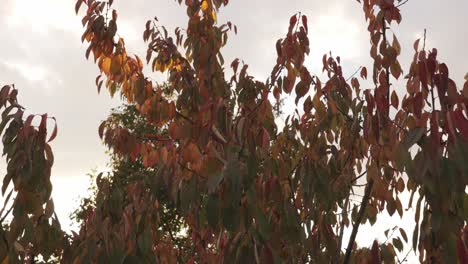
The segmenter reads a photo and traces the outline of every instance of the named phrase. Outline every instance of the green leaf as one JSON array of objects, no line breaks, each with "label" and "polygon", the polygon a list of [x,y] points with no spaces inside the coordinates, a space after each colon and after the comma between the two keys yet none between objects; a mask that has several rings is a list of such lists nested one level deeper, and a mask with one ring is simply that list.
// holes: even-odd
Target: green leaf
[{"label": "green leaf", "polygon": [[407,133],[405,138],[402,143],[407,148],[405,149],[409,149],[412,146],[419,141],[425,132],[425,128],[421,127],[418,127],[411,130]]},{"label": "green leaf", "polygon": [[399,228],[400,233],[402,236],[405,242],[407,243],[408,241],[407,235],[405,231],[403,230],[405,229]]},{"label": "green leaf", "polygon": [[393,244],[396,249],[397,247],[397,249],[400,253],[403,249],[403,245],[401,240],[399,239],[401,238],[396,238],[392,239]]},{"label": "green leaf", "polygon": [[444,263],[457,263],[457,239],[455,236],[451,235],[447,240],[444,246],[443,247],[443,255]]},{"label": "green leaf", "polygon": [[147,228],[140,234],[139,234],[137,239],[138,247],[141,251],[141,252],[146,253],[150,251],[152,246],[151,231],[148,225]]},{"label": "green leaf", "polygon": [[209,225],[213,228],[215,228],[216,227],[218,223],[219,213],[219,202],[218,198],[214,195],[209,195],[206,207],[206,214],[208,222]]},{"label": "green leaf", "polygon": [[261,209],[257,208],[257,210],[255,210],[255,218],[258,230],[260,234],[264,240],[268,240],[272,230],[271,226],[268,221],[267,218]]},{"label": "green leaf", "polygon": [[221,213],[222,217],[223,225],[228,231],[232,232],[236,231],[237,228],[239,223],[239,206],[235,206],[231,205],[229,206],[221,209]]}]

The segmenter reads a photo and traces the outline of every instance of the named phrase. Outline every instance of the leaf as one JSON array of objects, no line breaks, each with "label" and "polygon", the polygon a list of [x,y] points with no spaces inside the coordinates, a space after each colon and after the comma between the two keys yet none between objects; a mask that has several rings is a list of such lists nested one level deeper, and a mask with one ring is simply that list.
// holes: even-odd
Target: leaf
[{"label": "leaf", "polygon": [[417,39],[414,43],[413,47],[414,47],[415,52],[418,52],[418,50],[420,39]]},{"label": "leaf", "polygon": [[109,57],[104,57],[102,60],[101,69],[107,76],[110,72],[111,65],[112,61]]},{"label": "leaf", "polygon": [[372,260],[371,263],[374,264],[380,264],[381,262],[380,251],[379,246],[377,240],[374,240],[371,250],[371,256]]},{"label": "leaf", "polygon": [[44,146],[44,150],[46,155],[47,161],[49,162],[49,166],[52,166],[54,162],[54,158],[52,150],[49,144],[47,142]]},{"label": "leaf", "polygon": [[212,228],[216,228],[217,224],[218,224],[219,212],[219,202],[216,196],[214,195],[209,195],[206,207],[206,214],[208,222],[208,223]]},{"label": "leaf", "polygon": [[396,51],[398,56],[399,54],[400,56],[401,51],[401,47],[399,42],[394,33],[393,37],[393,41],[392,46]]},{"label": "leaf", "polygon": [[397,188],[398,192],[403,192],[405,187],[404,180],[401,178],[399,178],[396,185],[396,190]]},{"label": "leaf", "polygon": [[56,121],[54,117],[51,118],[54,119],[55,122],[54,127],[54,128],[50,137],[47,142],[50,142],[56,138],[57,134],[57,125]]},{"label": "leaf", "polygon": [[393,90],[391,96],[391,102],[392,106],[396,109],[398,109],[398,97],[395,91],[396,90]]},{"label": "leaf", "polygon": [[463,238],[463,231],[461,235],[458,239],[457,242],[457,253],[459,261],[459,263],[468,263],[468,249],[466,243],[468,241],[464,241]]},{"label": "leaf", "polygon": [[395,238],[393,239],[392,240],[393,244],[396,249],[397,247],[397,249],[400,253],[403,249],[403,245],[402,242],[399,238]]},{"label": "leaf", "polygon": [[98,133],[100,138],[103,139],[103,137],[104,129],[106,125],[106,121],[103,121],[100,125],[98,129]]},{"label": "leaf", "polygon": [[468,100],[468,81],[466,81],[464,85],[462,93],[466,100],[467,98]]},{"label": "leaf", "polygon": [[201,3],[201,8],[204,13],[209,7],[207,0],[203,0],[202,5]]},{"label": "leaf", "polygon": [[257,230],[258,229],[260,234],[264,240],[268,240],[269,237],[272,230],[272,229],[267,219],[267,218],[261,209],[257,208],[255,211],[255,218],[257,226]]},{"label": "leaf", "polygon": [[406,135],[402,143],[405,148],[408,149],[418,142],[424,134],[425,132],[425,128],[419,127],[418,127],[409,131]]},{"label": "leaf", "polygon": [[294,15],[292,16],[291,16],[289,24],[290,24],[290,29],[292,29],[297,22],[297,17],[298,16]]},{"label": "leaf", "polygon": [[18,252],[24,252],[25,250],[23,246],[17,241],[14,241],[13,245],[14,245],[15,250]]},{"label": "leaf", "polygon": [[416,222],[416,225],[413,232],[412,243],[413,249],[415,252],[418,244],[419,225],[419,224],[420,223]]},{"label": "leaf", "polygon": [[302,18],[302,23],[307,33],[308,31],[307,16],[303,15],[302,14],[301,20]]},{"label": "leaf", "polygon": [[399,217],[403,217],[403,210],[401,202],[398,197],[397,197],[395,201],[396,209],[398,213],[401,216]]},{"label": "leaf", "polygon": [[224,174],[221,172],[219,173],[217,173],[209,177],[208,180],[207,186],[210,193],[216,192],[217,188],[223,179],[224,178]]},{"label": "leaf", "polygon": [[50,199],[46,204],[45,212],[45,216],[46,218],[50,218],[53,215],[54,211],[54,203],[52,199]]},{"label": "leaf", "polygon": [[295,100],[296,106],[300,98],[307,94],[307,93],[309,89],[309,85],[308,85],[303,81],[299,81],[296,86],[295,91],[297,96]]},{"label": "leaf", "polygon": [[406,232],[403,230],[405,229],[399,228],[400,234],[401,234],[403,238],[406,243],[408,242],[408,238]]},{"label": "leaf", "polygon": [[78,14],[80,8],[84,0],[77,0],[76,4],[75,5],[75,13]]},{"label": "leaf", "polygon": [[395,213],[396,207],[396,203],[394,199],[392,198],[390,198],[387,202],[386,210],[387,209],[389,215],[391,216]]},{"label": "leaf", "polygon": [[361,78],[366,79],[367,79],[367,71],[366,67],[362,67],[361,70],[360,74]]},{"label": "leaf", "polygon": [[310,96],[311,95],[309,95],[304,102],[303,109],[304,107],[304,112],[307,113],[308,113],[312,110],[313,106],[312,100]]},{"label": "leaf", "polygon": [[396,78],[394,79],[399,79],[400,75],[401,77],[402,72],[401,67],[398,61],[395,60],[393,64],[390,67],[391,74]]}]

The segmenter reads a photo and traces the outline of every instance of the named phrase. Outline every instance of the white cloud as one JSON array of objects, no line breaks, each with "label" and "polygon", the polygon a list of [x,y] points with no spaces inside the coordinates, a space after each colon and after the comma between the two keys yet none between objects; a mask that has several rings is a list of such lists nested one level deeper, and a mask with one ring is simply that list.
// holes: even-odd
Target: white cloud
[{"label": "white cloud", "polygon": [[73,4],[74,0],[44,0],[40,1],[36,0],[15,0],[10,3],[10,8],[6,10],[6,24],[11,27],[29,26],[32,32],[42,33],[46,33],[51,29],[72,30],[76,28],[77,18],[74,14]]},{"label": "white cloud", "polygon": [[19,72],[24,78],[30,81],[39,81],[43,80],[47,73],[46,69],[45,68],[38,65],[35,65],[17,61],[7,61],[3,63],[8,67]]}]

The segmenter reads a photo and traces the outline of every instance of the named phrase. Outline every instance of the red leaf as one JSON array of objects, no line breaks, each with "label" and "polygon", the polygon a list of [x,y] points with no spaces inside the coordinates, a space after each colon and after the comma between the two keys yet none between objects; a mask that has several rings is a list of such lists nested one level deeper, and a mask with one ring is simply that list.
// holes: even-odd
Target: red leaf
[{"label": "red leaf", "polygon": [[98,129],[99,136],[102,140],[103,137],[103,134],[106,122],[107,121],[103,121],[100,125]]},{"label": "red leaf", "polygon": [[33,119],[34,119],[35,115],[29,115],[26,120],[24,124],[24,127],[30,127]]},{"label": "red leaf", "polygon": [[398,108],[398,104],[399,102],[398,97],[395,91],[396,90],[394,90],[391,95],[391,102],[392,106],[396,109]]},{"label": "red leaf", "polygon": [[418,64],[419,74],[421,83],[423,88],[427,91],[428,87],[427,73],[426,66],[425,62],[421,61]]},{"label": "red leaf", "polygon": [[367,79],[367,71],[366,67],[362,67],[361,72],[360,71],[361,78],[366,79]]},{"label": "red leaf", "polygon": [[381,263],[380,252],[379,246],[377,240],[374,240],[373,245],[371,251],[371,257],[372,259],[371,263],[374,264],[379,264]]},{"label": "red leaf", "polygon": [[302,23],[306,31],[307,32],[308,32],[307,17],[308,16],[303,15],[302,18]]},{"label": "red leaf", "polygon": [[55,123],[54,128],[50,137],[48,141],[46,142],[50,142],[56,138],[57,134],[57,123],[55,118],[53,116],[52,119],[54,119]]},{"label": "red leaf", "polygon": [[423,105],[423,96],[421,92],[418,92],[414,98],[413,105],[414,111],[413,111],[416,117],[421,118],[422,111]]},{"label": "red leaf", "polygon": [[294,27],[294,26],[297,22],[297,17],[298,16],[294,15],[290,18],[290,28]]},{"label": "red leaf", "polygon": [[463,232],[461,232],[461,234],[457,242],[457,253],[459,261],[459,263],[468,263],[468,249],[466,243],[463,238]]},{"label": "red leaf", "polygon": [[276,43],[276,49],[278,57],[280,57],[281,59],[282,55],[282,51],[281,40],[280,38]]},{"label": "red leaf", "polygon": [[273,94],[276,100],[279,101],[280,97],[281,89],[278,88],[280,87],[275,86],[275,88],[273,90]]}]

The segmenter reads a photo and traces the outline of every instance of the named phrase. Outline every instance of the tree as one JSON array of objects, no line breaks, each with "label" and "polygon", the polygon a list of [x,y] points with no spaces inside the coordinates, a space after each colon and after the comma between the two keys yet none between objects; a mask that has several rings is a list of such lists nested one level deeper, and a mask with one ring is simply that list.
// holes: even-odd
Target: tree
[{"label": "tree", "polygon": [[[114,195],[121,196],[124,204],[132,198],[126,196],[126,190],[131,184],[140,183],[151,193],[157,197],[160,209],[154,217],[158,217],[160,222],[162,223],[159,227],[164,235],[171,238],[179,252],[178,261],[185,262],[189,259],[188,254],[183,249],[187,247],[188,239],[184,232],[185,225],[183,220],[176,210],[174,203],[168,199],[166,190],[156,189],[154,187],[157,183],[157,168],[148,168],[144,166],[141,159],[136,159],[132,160],[129,158],[110,153],[112,173],[110,173],[104,178],[103,173],[95,174],[90,174],[93,181],[98,179],[98,182],[106,181],[106,188],[109,188],[110,197],[106,201],[106,190],[101,189],[94,185],[91,187],[92,192],[91,196],[82,198],[80,207],[72,214],[72,218],[80,225],[84,224],[87,217],[88,213],[97,210],[105,210],[105,206],[114,207],[119,207],[113,203],[121,203],[111,197]],[[136,109],[134,105],[124,105],[116,109],[113,109],[109,117],[105,123],[105,127],[109,129],[120,127],[127,129],[133,134],[143,138],[146,134],[154,133],[158,133],[154,127],[149,125]]]},{"label": "tree", "polygon": [[[99,205],[88,212],[79,233],[72,236],[70,244],[63,247],[62,262],[163,262],[175,263],[181,254],[175,240],[162,229],[160,198],[155,190],[164,190],[168,202],[183,218],[189,239],[185,252],[190,252],[189,263],[200,262],[216,263],[221,262],[366,263],[395,262],[408,238],[404,227],[398,228],[400,236],[383,245],[375,241],[371,248],[356,248],[355,238],[361,224],[369,221],[372,225],[383,212],[404,214],[400,193],[407,190],[417,197],[412,246],[424,263],[465,263],[467,258],[468,167],[465,162],[468,151],[468,77],[460,90],[450,78],[447,65],[438,61],[436,49],[426,50],[424,39],[415,41],[413,61],[405,76],[407,90],[399,97],[392,82],[404,77],[399,60],[401,46],[396,36],[388,35],[388,28],[401,22],[400,8],[405,2],[390,0],[363,0],[362,4],[372,46],[370,52],[373,62],[370,83],[359,81],[368,77],[367,67],[362,67],[359,77],[344,79],[339,57],[323,55],[323,70],[327,77],[324,81],[310,73],[303,61],[309,52],[307,17],[299,12],[290,18],[287,35],[276,42],[277,60],[267,81],[263,82],[248,74],[248,66],[237,59],[231,63],[232,77],[226,73],[221,49],[226,44],[228,32],[237,28],[230,22],[222,24],[217,21],[217,13],[228,4],[227,0],[188,0],[184,2],[188,17],[188,27],[176,29],[173,36],[156,20],[147,22],[143,37],[148,44],[146,62],[150,70],[168,73],[167,86],[153,82],[139,57],[127,52],[123,38],[117,35],[117,14],[112,1],[77,0],[76,12],[84,5],[83,24],[85,28],[82,40],[90,44],[85,57],[93,55],[101,73],[95,81],[99,91],[103,84],[113,95],[119,92],[122,98],[135,106],[138,114],[153,131],[143,135],[126,127],[100,125],[99,135],[119,158],[133,161],[140,160],[146,170],[155,170],[152,178],[146,176],[126,185],[125,195],[108,180],[101,177],[97,179]],[[295,94],[296,111],[287,117],[283,129],[279,130],[274,117],[273,102]],[[361,204],[353,204],[349,196],[358,191],[363,192]],[[343,241],[343,231],[348,226],[352,231],[350,241]]]}]

